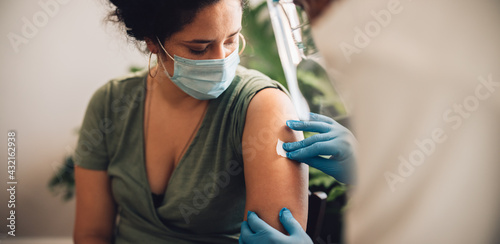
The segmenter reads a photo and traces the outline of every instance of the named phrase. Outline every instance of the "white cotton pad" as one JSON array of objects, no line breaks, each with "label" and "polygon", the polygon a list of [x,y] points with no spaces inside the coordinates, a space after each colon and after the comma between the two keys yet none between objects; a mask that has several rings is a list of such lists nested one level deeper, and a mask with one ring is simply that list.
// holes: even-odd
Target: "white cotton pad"
[{"label": "white cotton pad", "polygon": [[283,148],[283,144],[284,142],[278,139],[277,146],[276,145],[276,150],[277,154],[283,157],[286,157],[286,152]]}]

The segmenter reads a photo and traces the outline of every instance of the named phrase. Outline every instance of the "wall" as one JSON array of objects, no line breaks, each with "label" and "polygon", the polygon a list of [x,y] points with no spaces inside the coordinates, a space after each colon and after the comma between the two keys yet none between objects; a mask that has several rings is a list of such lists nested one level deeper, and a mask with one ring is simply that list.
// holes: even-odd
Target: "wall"
[{"label": "wall", "polygon": [[128,43],[114,26],[102,24],[107,5],[100,1],[47,0],[33,1],[22,1],[6,0],[0,2],[0,184],[4,189],[0,191],[0,241],[5,238],[8,214],[7,153],[7,131],[16,130],[16,210],[16,238],[68,237],[72,235],[75,202],[71,201],[66,203],[51,194],[47,187],[47,182],[62,163],[65,156],[72,152],[76,142],[77,136],[74,131],[81,124],[88,100],[96,89],[111,78],[125,74],[131,65],[146,67],[148,57],[139,53],[133,44]]}]

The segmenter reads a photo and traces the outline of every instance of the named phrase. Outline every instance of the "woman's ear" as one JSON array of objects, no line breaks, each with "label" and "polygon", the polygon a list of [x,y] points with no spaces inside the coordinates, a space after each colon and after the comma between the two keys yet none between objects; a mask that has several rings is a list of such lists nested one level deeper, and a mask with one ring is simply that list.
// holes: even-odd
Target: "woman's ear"
[{"label": "woman's ear", "polygon": [[155,54],[157,54],[159,49],[157,41],[154,39],[148,38],[150,37],[145,37],[144,39],[147,45],[148,50],[152,53]]}]

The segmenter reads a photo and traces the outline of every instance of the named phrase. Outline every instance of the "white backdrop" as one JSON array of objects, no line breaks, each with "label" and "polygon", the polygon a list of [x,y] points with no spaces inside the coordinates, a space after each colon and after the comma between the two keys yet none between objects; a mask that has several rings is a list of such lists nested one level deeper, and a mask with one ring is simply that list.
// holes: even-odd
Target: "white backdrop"
[{"label": "white backdrop", "polygon": [[0,242],[4,239],[7,231],[8,206],[7,163],[7,132],[14,129],[17,133],[16,144],[17,161],[16,174],[18,183],[16,187],[16,238],[7,238],[13,240],[25,237],[39,238],[46,237],[68,237],[72,236],[75,200],[65,203],[59,198],[52,196],[47,187],[47,183],[63,160],[65,156],[71,153],[76,143],[77,136],[74,131],[81,124],[88,101],[95,90],[111,78],[125,74],[131,65],[146,67],[148,58],[137,51],[134,45],[128,43],[113,25],[104,25],[103,20],[107,10],[106,1],[47,0],[29,1],[1,0],[0,5],[0,184],[4,189],[0,189]]}]

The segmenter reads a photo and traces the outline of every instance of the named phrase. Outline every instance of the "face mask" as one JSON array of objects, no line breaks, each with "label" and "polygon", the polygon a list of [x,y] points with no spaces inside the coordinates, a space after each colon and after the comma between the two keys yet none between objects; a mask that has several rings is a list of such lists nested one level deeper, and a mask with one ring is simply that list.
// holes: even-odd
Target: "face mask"
[{"label": "face mask", "polygon": [[163,50],[174,62],[174,73],[171,77],[160,58],[161,64],[167,77],[182,90],[189,95],[197,99],[202,100],[215,99],[227,89],[234,79],[237,67],[240,61],[237,50],[233,51],[229,56],[223,59],[197,60],[193,60],[184,58],[174,55],[174,58],[167,52],[159,40],[158,40]]}]

